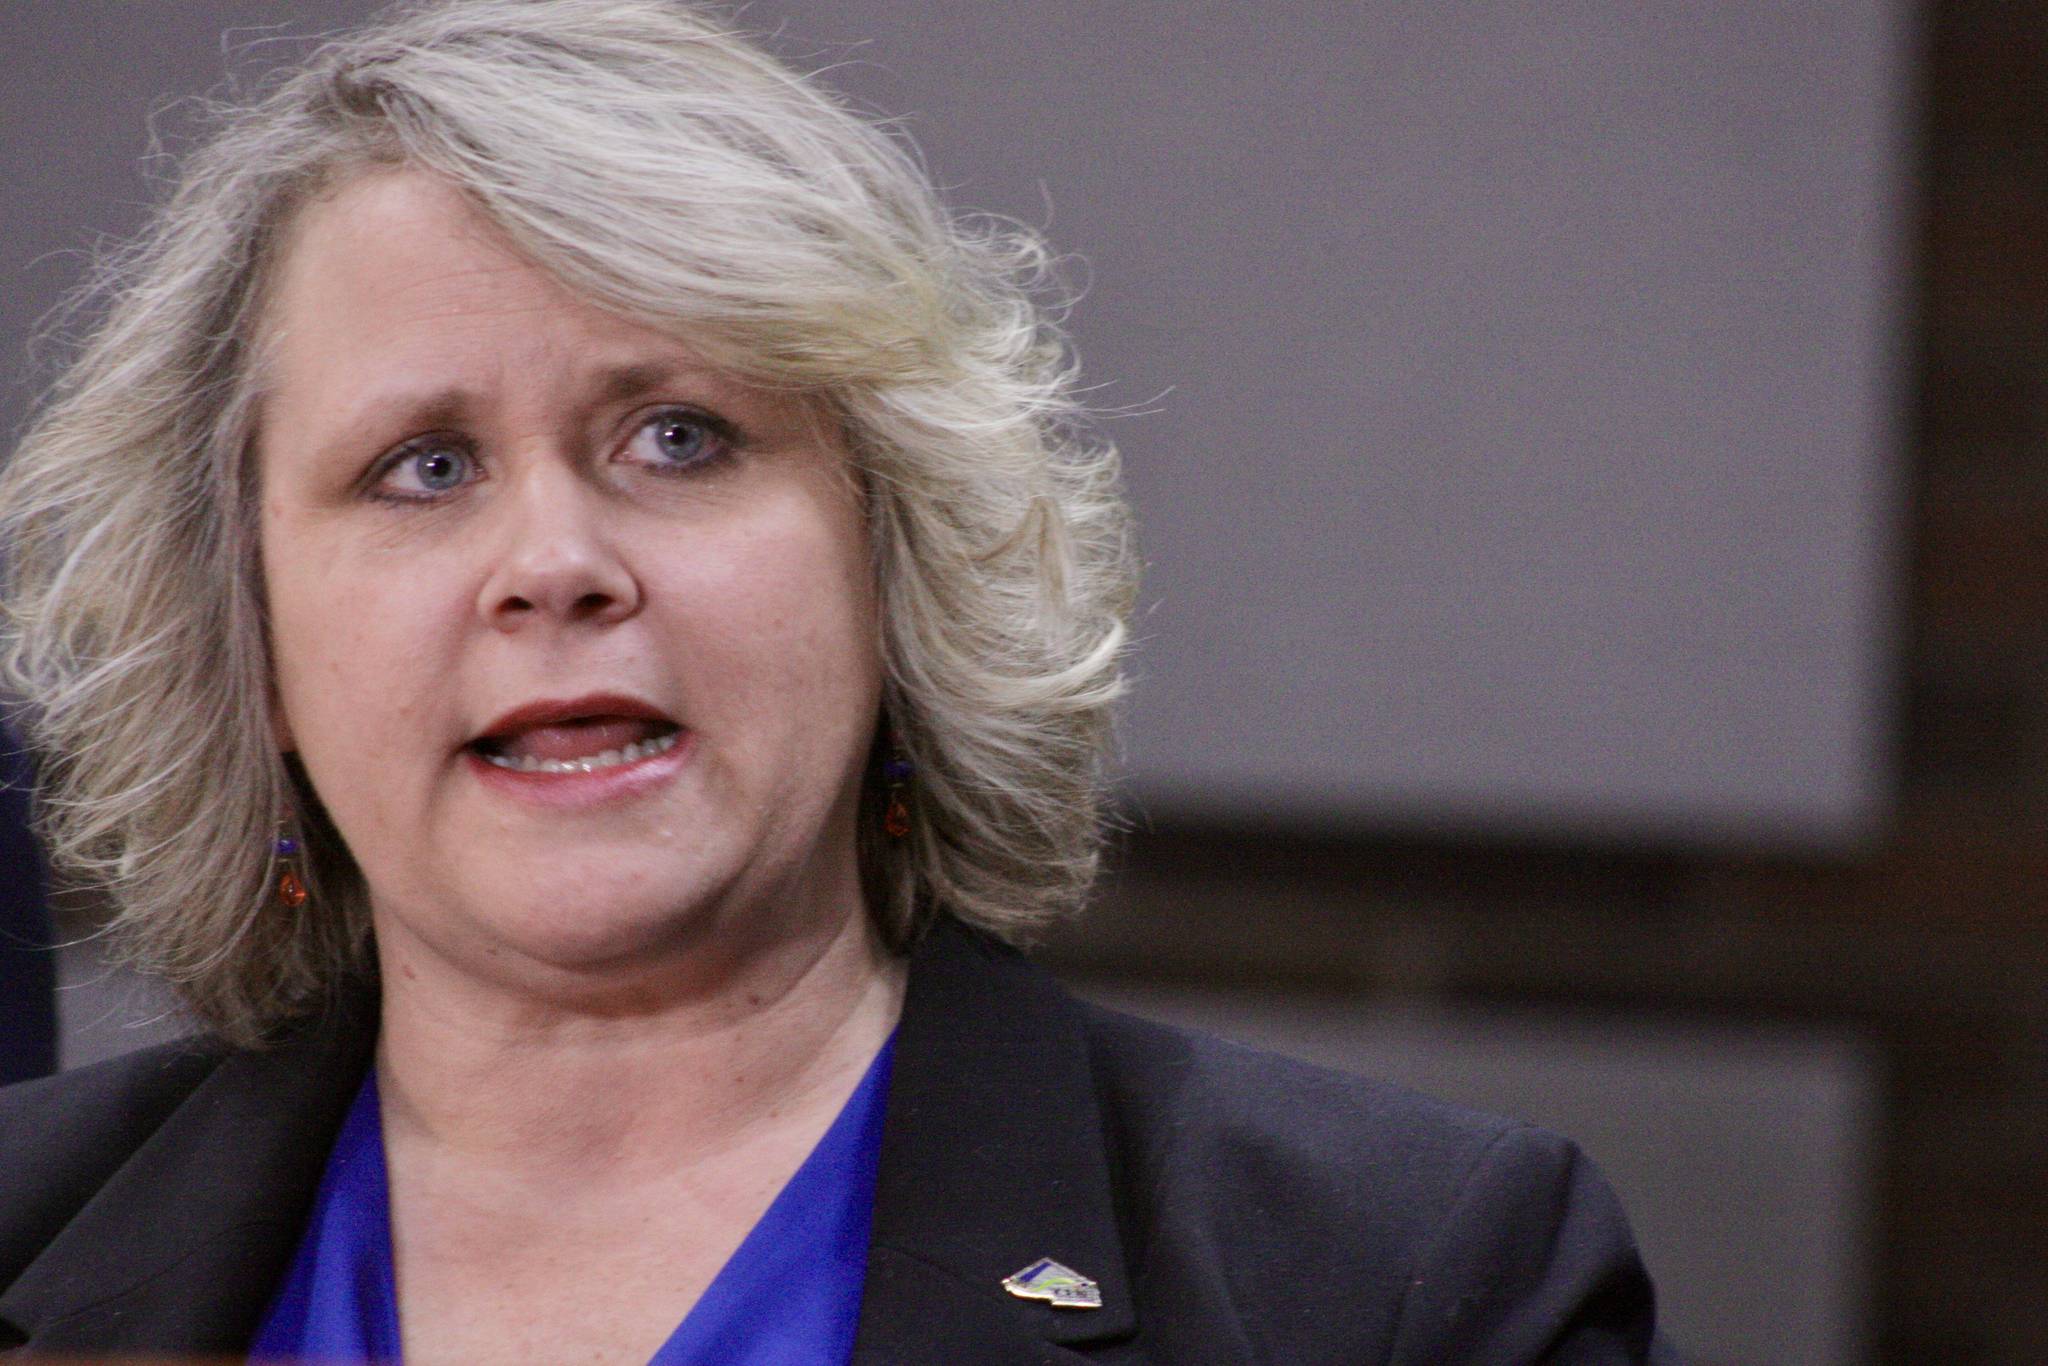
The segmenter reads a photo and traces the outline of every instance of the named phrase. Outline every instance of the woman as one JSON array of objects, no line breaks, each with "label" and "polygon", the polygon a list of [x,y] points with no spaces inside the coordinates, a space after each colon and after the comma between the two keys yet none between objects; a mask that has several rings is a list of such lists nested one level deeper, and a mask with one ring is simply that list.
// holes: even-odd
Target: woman
[{"label": "woman", "polygon": [[1133,575],[1111,452],[1077,433],[1063,348],[1030,300],[1044,258],[1030,238],[949,219],[901,149],[694,8],[657,0],[479,0],[414,8],[323,49],[255,106],[229,115],[111,291],[111,312],[0,479],[9,682],[29,697],[55,857],[114,888],[131,953],[178,984],[213,1036],[0,1096],[0,1331],[38,1352],[159,1351],[442,1361],[1639,1361],[1651,1351],[1650,1290],[1611,1195],[1563,1140],[1079,1006],[1000,944],[1078,902],[1093,874],[1104,747]]}]

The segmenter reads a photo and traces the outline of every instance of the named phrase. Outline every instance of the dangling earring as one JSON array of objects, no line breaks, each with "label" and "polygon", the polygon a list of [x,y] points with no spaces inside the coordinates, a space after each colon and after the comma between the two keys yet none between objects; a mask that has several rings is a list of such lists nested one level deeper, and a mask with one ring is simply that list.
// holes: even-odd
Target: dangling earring
[{"label": "dangling earring", "polygon": [[893,839],[901,839],[909,834],[911,827],[910,814],[904,798],[904,788],[915,775],[915,764],[910,758],[892,746],[891,756],[883,763],[882,774],[886,787],[888,800],[883,822],[884,831]]},{"label": "dangling earring", "polygon": [[288,909],[298,909],[308,900],[308,891],[293,861],[300,851],[299,841],[286,832],[285,822],[280,821],[273,848],[274,854],[285,864],[276,889],[278,902]]}]

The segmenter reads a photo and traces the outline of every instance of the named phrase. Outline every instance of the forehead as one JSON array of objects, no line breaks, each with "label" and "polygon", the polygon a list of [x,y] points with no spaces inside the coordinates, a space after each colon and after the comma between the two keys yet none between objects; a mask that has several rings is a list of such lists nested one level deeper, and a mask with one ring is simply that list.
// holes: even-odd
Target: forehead
[{"label": "forehead", "polygon": [[383,376],[416,378],[428,374],[526,369],[570,359],[598,367],[684,352],[673,338],[594,306],[523,257],[456,189],[422,172],[392,171],[360,175],[304,208],[287,239],[263,317],[271,396],[289,404]]}]

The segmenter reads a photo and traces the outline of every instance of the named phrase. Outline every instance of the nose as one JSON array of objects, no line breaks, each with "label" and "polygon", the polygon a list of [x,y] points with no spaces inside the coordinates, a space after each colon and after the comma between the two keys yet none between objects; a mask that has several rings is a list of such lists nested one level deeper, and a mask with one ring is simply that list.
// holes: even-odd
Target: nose
[{"label": "nose", "polygon": [[547,624],[611,624],[632,617],[642,605],[642,588],[620,551],[612,521],[615,513],[569,470],[558,467],[527,470],[501,498],[502,517],[493,564],[478,596],[478,613],[492,628],[509,633]]}]

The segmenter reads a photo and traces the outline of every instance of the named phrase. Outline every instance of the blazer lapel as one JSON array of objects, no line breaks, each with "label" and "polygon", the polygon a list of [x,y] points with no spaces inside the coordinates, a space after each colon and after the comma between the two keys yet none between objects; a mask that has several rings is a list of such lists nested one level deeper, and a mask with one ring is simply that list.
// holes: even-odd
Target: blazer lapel
[{"label": "blazer lapel", "polygon": [[246,1347],[300,1239],[307,1212],[339,1123],[369,1061],[376,1030],[374,994],[354,994],[270,1051],[229,1053],[0,1297],[0,1314],[32,1353],[120,1352],[240,1354]]},{"label": "blazer lapel", "polygon": [[[948,919],[933,927],[915,954],[893,1063],[866,1282],[854,1358],[861,1365],[942,1360],[1057,1363],[1084,1360],[1078,1350],[1130,1339],[1136,1327],[1107,1147],[1077,1007],[1051,979],[1010,951]],[[244,1350],[297,1245],[330,1145],[375,1045],[375,993],[362,992],[271,1051],[228,1054],[0,1298],[0,1314],[32,1352],[237,1354]],[[1048,1256],[1098,1283],[1101,1308],[1059,1308],[1006,1293],[1002,1280]]]},{"label": "blazer lapel", "polygon": [[[1082,1359],[1072,1348],[1130,1338],[1136,1327],[1106,1142],[1076,1006],[1050,978],[1017,955],[948,919],[936,924],[914,955],[892,1069],[866,1282],[854,1359],[858,1363],[953,1360],[1058,1362]],[[1005,1292],[1003,1279],[1049,1257],[1098,1283],[1101,1308],[1059,1308]]]}]

